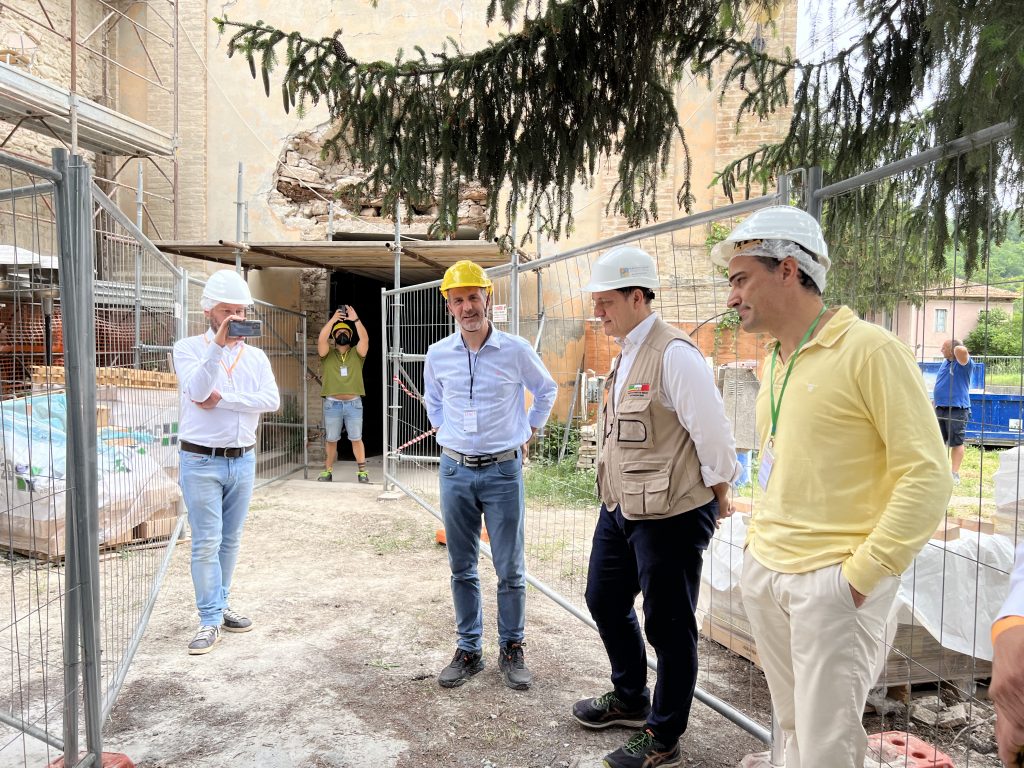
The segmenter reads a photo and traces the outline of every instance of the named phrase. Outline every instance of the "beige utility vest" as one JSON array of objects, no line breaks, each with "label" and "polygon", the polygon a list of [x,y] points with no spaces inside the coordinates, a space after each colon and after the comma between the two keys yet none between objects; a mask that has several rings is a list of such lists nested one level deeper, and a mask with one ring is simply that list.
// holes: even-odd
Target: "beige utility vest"
[{"label": "beige utility vest", "polygon": [[647,337],[639,347],[617,403],[614,394],[619,362],[616,358],[612,375],[607,379],[603,414],[604,438],[598,469],[598,489],[602,501],[610,510],[619,505],[625,518],[635,520],[658,519],[680,514],[706,504],[714,498],[713,491],[704,484],[695,445],[689,433],[680,423],[677,414],[660,403],[664,354],[668,343],[677,339],[696,346],[687,334],[657,318]]}]

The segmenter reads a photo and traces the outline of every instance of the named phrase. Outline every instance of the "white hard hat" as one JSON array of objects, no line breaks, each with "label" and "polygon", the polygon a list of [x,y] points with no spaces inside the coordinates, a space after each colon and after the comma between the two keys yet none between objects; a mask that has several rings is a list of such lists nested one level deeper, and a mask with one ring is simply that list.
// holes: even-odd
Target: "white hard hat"
[{"label": "white hard hat", "polygon": [[713,247],[711,253],[712,262],[720,266],[727,267],[732,258],[742,249],[738,244],[756,240],[786,240],[796,243],[815,257],[815,261],[827,271],[832,264],[828,256],[828,249],[819,224],[812,216],[798,208],[787,206],[773,206],[756,211],[732,230],[727,238]]},{"label": "white hard hat", "polygon": [[244,279],[236,271],[229,269],[223,269],[215,272],[210,276],[202,292],[202,304],[204,309],[210,309],[219,303],[250,306],[254,303],[249,289]]},{"label": "white hard hat", "polygon": [[581,289],[586,292],[597,292],[621,288],[640,287],[655,289],[661,287],[654,259],[645,251],[635,246],[621,245],[610,249],[597,258],[592,268],[590,281]]}]

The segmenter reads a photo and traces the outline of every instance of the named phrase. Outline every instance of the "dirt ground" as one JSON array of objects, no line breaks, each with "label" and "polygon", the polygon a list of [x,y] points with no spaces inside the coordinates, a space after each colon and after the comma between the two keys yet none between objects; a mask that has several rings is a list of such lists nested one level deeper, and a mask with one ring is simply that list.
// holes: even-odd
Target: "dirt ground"
[{"label": "dirt ground", "polygon": [[[485,670],[461,688],[446,691],[434,679],[454,651],[455,642],[446,553],[435,541],[436,520],[410,500],[378,501],[382,486],[294,479],[256,491],[232,594],[232,606],[254,618],[255,630],[245,634],[225,634],[212,654],[190,657],[185,651],[196,625],[186,541],[176,549],[170,571],[125,686],[104,729],[106,751],[125,753],[140,768],[223,768],[237,764],[265,768],[436,768],[599,768],[602,757],[629,737],[628,730],[585,731],[569,715],[573,701],[608,690],[608,663],[597,633],[530,587],[528,599],[527,659],[537,678],[529,692],[510,691],[501,683],[496,666],[494,575],[487,560],[480,563],[485,605]],[[746,753],[763,749],[762,744],[697,701],[681,744],[686,768],[733,768]],[[709,641],[702,641],[700,686],[768,722],[769,704],[763,677],[754,666]],[[957,768],[991,768],[999,765],[992,752],[991,722],[955,731],[921,732],[912,722],[909,729],[953,756]],[[906,715],[864,720],[869,732],[906,729]]]},{"label": "dirt ground", "polygon": [[[140,768],[220,768],[231,765],[329,768],[374,767],[597,768],[602,757],[630,736],[623,728],[591,733],[579,727],[569,714],[573,701],[608,690],[608,664],[597,634],[532,588],[528,597],[527,659],[537,679],[529,692],[510,691],[501,683],[496,666],[494,576],[487,560],[481,564],[485,601],[485,670],[461,688],[446,691],[436,684],[436,673],[451,660],[455,642],[445,549],[434,542],[435,520],[409,500],[378,502],[381,485],[327,484],[294,479],[256,491],[232,593],[232,606],[254,618],[255,630],[245,634],[226,634],[211,654],[191,657],[185,652],[196,623],[188,565],[188,543],[180,545],[123,691],[104,730],[106,750],[124,753]],[[731,768],[746,753],[763,749],[759,742],[698,702],[682,744],[685,766]]]}]

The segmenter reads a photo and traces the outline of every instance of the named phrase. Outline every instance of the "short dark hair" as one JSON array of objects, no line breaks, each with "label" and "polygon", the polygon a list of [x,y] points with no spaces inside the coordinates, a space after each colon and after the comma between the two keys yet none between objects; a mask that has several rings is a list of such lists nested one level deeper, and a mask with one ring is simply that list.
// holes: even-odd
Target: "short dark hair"
[{"label": "short dark hair", "polygon": [[628,298],[634,290],[641,290],[645,304],[651,304],[655,297],[655,292],[648,288],[640,286],[632,286],[628,287],[615,289]]},{"label": "short dark hair", "polygon": [[[798,272],[800,285],[814,294],[820,296],[821,292],[815,282],[801,268]],[[770,257],[754,256],[768,271],[773,272],[777,269],[781,262],[777,259]]]}]

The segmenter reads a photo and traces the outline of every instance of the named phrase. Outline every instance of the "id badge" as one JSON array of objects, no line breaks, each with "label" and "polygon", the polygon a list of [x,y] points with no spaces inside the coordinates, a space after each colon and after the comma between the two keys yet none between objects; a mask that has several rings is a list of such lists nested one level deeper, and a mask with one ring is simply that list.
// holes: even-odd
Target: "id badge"
[{"label": "id badge", "polygon": [[348,370],[347,366],[342,365],[339,369],[339,373],[341,377],[347,377],[348,375]]},{"label": "id badge", "polygon": [[476,433],[478,429],[477,409],[466,409],[464,412],[464,431],[467,433]]},{"label": "id badge", "polygon": [[773,442],[769,441],[761,452],[758,473],[758,481],[762,489],[767,490],[767,488],[774,462]]},{"label": "id badge", "polygon": [[232,377],[229,376],[225,378],[222,388],[226,391],[232,391],[236,388]]}]

